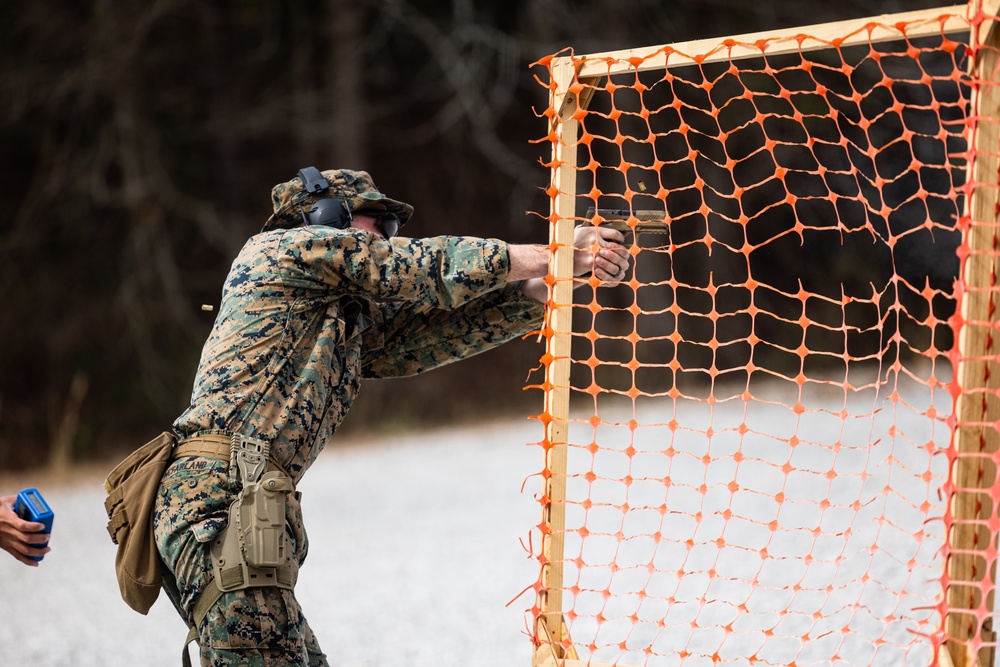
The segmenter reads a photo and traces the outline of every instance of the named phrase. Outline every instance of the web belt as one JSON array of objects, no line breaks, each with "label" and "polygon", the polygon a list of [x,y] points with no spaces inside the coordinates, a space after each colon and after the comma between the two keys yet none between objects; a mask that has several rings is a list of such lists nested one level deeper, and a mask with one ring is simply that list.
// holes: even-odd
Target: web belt
[{"label": "web belt", "polygon": [[[196,456],[227,461],[231,459],[232,443],[232,435],[217,433],[207,433],[190,437],[175,446],[172,455],[173,460],[189,456]],[[281,464],[269,455],[267,459],[269,471],[278,471],[293,479]]]}]

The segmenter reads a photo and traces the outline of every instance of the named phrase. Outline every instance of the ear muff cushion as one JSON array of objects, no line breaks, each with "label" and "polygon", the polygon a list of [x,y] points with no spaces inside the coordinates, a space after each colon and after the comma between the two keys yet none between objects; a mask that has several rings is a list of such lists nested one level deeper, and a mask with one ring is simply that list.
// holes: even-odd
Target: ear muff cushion
[{"label": "ear muff cushion", "polygon": [[309,210],[307,215],[310,225],[320,225],[331,226],[340,229],[346,228],[350,220],[347,210],[341,202],[335,199],[329,198],[325,198],[316,201]]}]

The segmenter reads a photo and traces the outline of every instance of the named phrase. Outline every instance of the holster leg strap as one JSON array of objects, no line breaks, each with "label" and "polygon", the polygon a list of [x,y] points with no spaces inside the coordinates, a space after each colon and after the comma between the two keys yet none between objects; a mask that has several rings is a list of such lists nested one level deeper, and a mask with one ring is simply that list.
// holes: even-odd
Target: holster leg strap
[{"label": "holster leg strap", "polygon": [[199,627],[209,611],[218,601],[221,597],[223,592],[212,580],[199,596],[192,611],[192,616],[193,624],[190,629],[184,643],[182,651],[182,663],[183,667],[191,667],[190,659],[188,650],[191,643],[197,641],[199,636]]}]

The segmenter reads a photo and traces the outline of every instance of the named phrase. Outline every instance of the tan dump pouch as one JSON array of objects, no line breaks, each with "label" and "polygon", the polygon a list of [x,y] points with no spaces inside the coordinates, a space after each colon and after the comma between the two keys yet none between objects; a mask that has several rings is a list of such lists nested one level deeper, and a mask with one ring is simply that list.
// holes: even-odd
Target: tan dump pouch
[{"label": "tan dump pouch", "polygon": [[113,542],[117,545],[116,572],[122,597],[131,608],[146,615],[158,596],[161,585],[161,563],[155,543],[152,522],[152,514],[162,475],[172,458],[174,439],[172,434],[166,432],[139,448],[120,463],[109,475],[104,485],[108,495],[104,504],[109,520],[107,528]]}]

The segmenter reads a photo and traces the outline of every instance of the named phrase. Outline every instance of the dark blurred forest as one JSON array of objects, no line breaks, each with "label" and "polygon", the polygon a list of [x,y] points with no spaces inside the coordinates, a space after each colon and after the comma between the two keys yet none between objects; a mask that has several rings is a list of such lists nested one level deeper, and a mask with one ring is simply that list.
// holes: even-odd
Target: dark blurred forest
[{"label": "dark blurred forest", "polygon": [[[533,79],[546,73],[531,63],[567,47],[583,53],[683,41],[940,6],[925,0],[844,0],[839,3],[779,0],[358,0],[220,0],[212,3],[189,0],[7,0],[0,4],[0,295],[0,470],[95,459],[136,446],[169,425],[186,406],[199,353],[214,318],[201,304],[215,304],[234,254],[270,213],[269,189],[304,166],[366,168],[383,191],[416,207],[410,235],[463,234],[501,237],[512,242],[546,242],[547,222],[529,211],[547,213],[547,144],[531,143],[546,134],[546,90]],[[343,428],[380,430],[469,421],[503,413],[540,411],[541,395],[521,389],[543,350],[535,340],[525,340],[417,378],[369,383]]]}]

